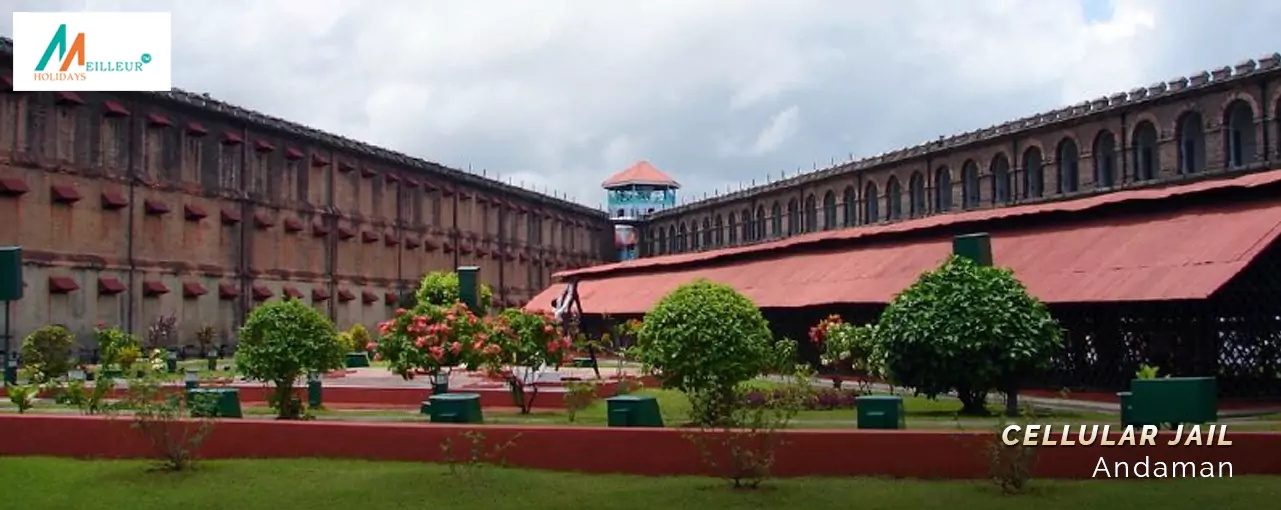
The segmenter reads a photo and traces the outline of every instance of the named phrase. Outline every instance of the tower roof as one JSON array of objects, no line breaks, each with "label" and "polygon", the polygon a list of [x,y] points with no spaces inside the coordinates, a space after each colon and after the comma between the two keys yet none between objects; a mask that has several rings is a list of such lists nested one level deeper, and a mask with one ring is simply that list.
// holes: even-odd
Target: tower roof
[{"label": "tower roof", "polygon": [[601,184],[605,189],[630,185],[644,185],[663,186],[673,188],[680,188],[679,184],[669,176],[657,169],[647,161],[641,160],[624,170],[615,174]]}]

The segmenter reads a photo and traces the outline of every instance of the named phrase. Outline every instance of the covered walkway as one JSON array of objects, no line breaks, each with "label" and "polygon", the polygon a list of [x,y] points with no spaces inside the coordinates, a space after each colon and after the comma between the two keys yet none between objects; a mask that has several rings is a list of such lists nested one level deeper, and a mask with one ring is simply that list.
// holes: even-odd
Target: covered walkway
[{"label": "covered walkway", "polygon": [[[777,335],[804,339],[804,330],[827,313],[841,313],[849,320],[874,320],[880,309],[922,272],[935,267],[950,254],[952,236],[977,232],[991,233],[995,264],[1011,268],[1033,294],[1048,303],[1067,331],[1066,348],[1046,386],[1115,390],[1125,385],[1139,363],[1155,364],[1176,375],[1218,375],[1228,393],[1281,395],[1281,242],[1281,169],[1267,172],[1161,188],[1122,191],[1086,198],[924,218],[901,223],[824,232],[749,246],[644,259],[557,273],[560,282],[576,280],[583,310],[589,318],[640,316],[669,290],[700,277],[734,286],[763,308]],[[540,293],[526,308],[546,310],[565,287],[559,282]]]},{"label": "covered walkway", "polygon": [[[927,218],[898,224],[833,231],[752,246],[653,258],[556,273],[559,280],[577,279],[585,314],[643,314],[663,295],[683,283],[702,278],[732,285],[763,308],[794,308],[838,304],[883,304],[949,255],[952,235],[982,231],[991,232],[995,264],[1012,269],[1034,295],[1048,303],[1083,303],[1206,299],[1241,271],[1281,234],[1281,195],[1263,191],[1281,189],[1281,170],[1161,189],[1126,191],[1078,200]],[[529,308],[546,309],[563,287],[556,283],[531,300]]]}]

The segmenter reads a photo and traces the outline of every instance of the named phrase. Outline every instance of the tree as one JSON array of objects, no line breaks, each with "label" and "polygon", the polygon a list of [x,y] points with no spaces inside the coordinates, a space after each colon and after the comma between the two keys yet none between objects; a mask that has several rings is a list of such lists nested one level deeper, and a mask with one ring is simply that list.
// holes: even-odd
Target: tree
[{"label": "tree", "polygon": [[645,317],[638,333],[641,361],[657,370],[664,386],[678,389],[690,396],[696,423],[715,424],[723,421],[732,407],[735,386],[779,365],[779,360],[768,324],[753,302],[727,285],[698,280],[681,286],[664,296]]},{"label": "tree", "polygon": [[874,331],[877,350],[888,376],[895,384],[913,387],[918,393],[931,397],[955,390],[963,405],[962,414],[986,414],[985,399],[989,391],[1000,388],[1016,388],[1018,381],[1029,375],[1046,369],[1061,343],[1061,329],[1043,303],[1028,294],[1025,288],[1008,269],[975,265],[970,259],[953,256],[939,268],[923,273],[915,283],[897,296],[884,311]]},{"label": "tree", "polygon": [[[496,367],[507,380],[514,400],[523,415],[530,413],[539,388],[535,383],[538,370],[544,366],[559,365],[566,359],[572,342],[562,329],[558,320],[550,314],[532,313],[513,308],[502,312],[493,325],[491,339],[498,345],[499,353],[493,360]],[[509,370],[504,369],[505,365],[524,368],[519,376]]]},{"label": "tree", "polygon": [[[452,306],[461,300],[459,275],[455,272],[433,271],[424,276],[416,293],[417,304],[429,304],[447,307]],[[479,297],[479,310],[486,311],[490,309],[492,298],[492,290],[488,285],[480,284]]]},{"label": "tree", "polygon": [[398,309],[393,318],[379,324],[379,339],[371,344],[379,359],[388,361],[390,371],[411,380],[418,371],[434,374],[448,374],[454,366],[464,365],[469,369],[477,369],[498,354],[499,348],[490,338],[490,322],[479,318],[463,303],[455,302],[450,307],[421,303],[412,310]]},{"label": "tree", "polygon": [[315,309],[292,297],[277,301],[270,301],[254,309],[240,330],[236,361],[237,368],[246,378],[270,383],[275,386],[271,404],[277,409],[280,418],[297,418],[301,411],[294,403],[293,386],[300,377],[313,373],[323,373],[344,367],[346,350],[339,342],[333,324]]}]

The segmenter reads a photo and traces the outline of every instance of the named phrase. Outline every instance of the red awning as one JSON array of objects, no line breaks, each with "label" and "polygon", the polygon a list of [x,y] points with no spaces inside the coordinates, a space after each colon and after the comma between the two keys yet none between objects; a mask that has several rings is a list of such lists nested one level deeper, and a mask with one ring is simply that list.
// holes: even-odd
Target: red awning
[{"label": "red awning", "polygon": [[[1167,211],[1067,218],[1050,225],[991,230],[993,257],[997,265],[1011,268],[1032,294],[1049,303],[1182,300],[1207,298],[1237,274],[1281,234],[1281,198],[1262,201],[1234,201]],[[581,276],[579,293],[585,313],[635,314],[647,312],[658,299],[679,285],[700,278],[732,285],[762,307],[790,308],[828,304],[885,303],[913,282],[921,272],[935,267],[951,253],[951,237],[943,234],[909,241],[878,241],[873,239],[788,252],[762,250],[754,256],[680,264],[667,270],[622,271]],[[530,308],[546,310],[563,289],[558,283],[532,299]]]}]

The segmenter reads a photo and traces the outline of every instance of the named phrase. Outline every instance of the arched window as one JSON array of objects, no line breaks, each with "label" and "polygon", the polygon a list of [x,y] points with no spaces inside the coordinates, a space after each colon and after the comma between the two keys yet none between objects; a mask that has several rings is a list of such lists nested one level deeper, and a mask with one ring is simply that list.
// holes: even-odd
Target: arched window
[{"label": "arched window", "polygon": [[788,201],[787,214],[787,235],[790,236],[797,234],[801,231],[801,226],[800,224],[802,220],[799,207],[799,202],[795,197]]},{"label": "arched window", "polygon": [[1058,179],[1057,190],[1058,194],[1069,193],[1076,193],[1079,189],[1079,153],[1077,145],[1072,138],[1064,138],[1059,144],[1057,150],[1057,157]]},{"label": "arched window", "polygon": [[962,199],[963,207],[967,209],[976,207],[980,205],[980,182],[979,169],[977,163],[972,160],[966,160],[962,168]]},{"label": "arched window", "polygon": [[868,182],[865,187],[864,194],[864,216],[866,224],[873,224],[880,221],[879,206],[879,196],[877,187],[874,182]]},{"label": "arched window", "polygon": [[935,188],[935,212],[946,212],[952,208],[952,183],[950,171],[945,165],[936,169],[934,182]]},{"label": "arched window", "polygon": [[737,215],[731,212],[726,216],[727,220],[727,225],[724,231],[728,237],[728,245],[736,245],[738,242],[738,226]]},{"label": "arched window", "polygon": [[713,242],[715,247],[720,247],[724,245],[724,224],[722,215],[718,214],[717,215],[714,220],[713,227]]},{"label": "arched window", "polygon": [[1158,133],[1153,123],[1145,120],[1139,123],[1134,129],[1132,142],[1135,177],[1136,181],[1147,181],[1155,179],[1159,173],[1160,165],[1158,141]]},{"label": "arched window", "polygon": [[656,254],[661,255],[668,253],[668,242],[667,229],[660,228],[657,229],[657,249],[655,250]]},{"label": "arched window", "polygon": [[783,235],[783,213],[780,205],[777,201],[773,203],[771,213],[771,235],[775,237],[779,237]]},{"label": "arched window", "polygon": [[1180,118],[1177,128],[1177,137],[1179,141],[1179,171],[1183,174],[1189,174],[1202,171],[1205,167],[1205,137],[1201,115],[1194,111],[1188,111]]},{"label": "arched window", "polygon": [[714,240],[714,233],[710,218],[705,217],[702,224],[703,230],[703,235],[700,247],[706,249],[714,246],[713,242]]},{"label": "arched window", "polygon": [[1009,161],[1005,154],[1001,153],[995,156],[990,165],[990,172],[992,176],[992,204],[1005,204],[1009,203],[1012,197],[1011,189],[1012,183]]},{"label": "arched window", "polygon": [[700,249],[702,245],[702,238],[700,235],[700,229],[697,220],[690,220],[690,248],[692,251],[696,251]]},{"label": "arched window", "polygon": [[1093,149],[1094,172],[1095,188],[1109,188],[1116,185],[1116,176],[1117,160],[1116,141],[1114,135],[1109,130],[1101,130],[1096,137]]},{"label": "arched window", "polygon": [[899,220],[902,218],[901,187],[897,177],[891,176],[887,184],[885,195],[888,208],[888,219],[893,220]]},{"label": "arched window", "polygon": [[1043,197],[1044,191],[1044,184],[1043,155],[1040,149],[1036,147],[1030,147],[1024,152],[1023,161],[1023,186],[1024,198],[1039,198]]},{"label": "arched window", "polygon": [[753,241],[752,215],[751,214],[750,209],[743,209],[740,214],[741,232],[741,237],[743,242],[749,242]]},{"label": "arched window", "polygon": [[805,200],[805,212],[803,224],[803,232],[812,232],[816,230],[818,219],[818,207],[816,198],[813,194],[809,194]]},{"label": "arched window", "polygon": [[1243,100],[1237,99],[1231,103],[1226,110],[1224,124],[1227,128],[1227,134],[1225,142],[1228,168],[1239,168],[1255,162],[1256,142],[1254,120],[1252,107]]},{"label": "arched window", "polygon": [[755,218],[755,225],[753,237],[753,241],[759,241],[765,239],[766,235],[766,223],[764,206],[757,206]]},{"label": "arched window", "polygon": [[843,221],[843,226],[852,226],[857,224],[857,202],[855,190],[853,186],[846,186],[843,191],[842,199]]},{"label": "arched window", "polygon": [[926,198],[926,189],[925,180],[921,172],[918,171],[913,173],[909,179],[909,211],[911,218],[920,217],[926,214],[927,203]]},{"label": "arched window", "polygon": [[688,237],[686,224],[682,222],[679,226],[677,249],[676,251],[682,253],[688,251]]},{"label": "arched window", "polygon": [[823,205],[823,230],[830,230],[837,227],[837,214],[836,197],[833,191],[829,190],[824,194]]}]

